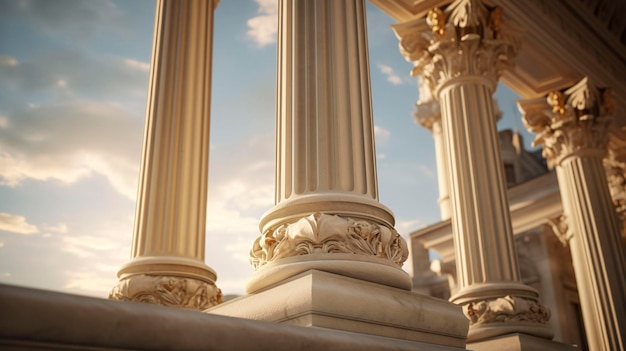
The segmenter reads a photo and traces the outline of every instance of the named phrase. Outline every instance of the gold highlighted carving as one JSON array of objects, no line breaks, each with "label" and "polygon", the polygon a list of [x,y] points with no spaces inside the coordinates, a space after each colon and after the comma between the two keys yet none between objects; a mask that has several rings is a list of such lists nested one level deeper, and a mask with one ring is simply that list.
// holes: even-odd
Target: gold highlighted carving
[{"label": "gold highlighted carving", "polygon": [[436,94],[439,86],[450,79],[470,75],[487,77],[494,89],[503,69],[512,65],[519,46],[519,36],[510,33],[506,36],[503,28],[501,8],[496,7],[488,8],[478,0],[457,0],[443,11],[437,8],[430,10],[425,19],[412,29],[403,29],[398,32],[400,50],[404,57],[414,65],[411,76],[421,76],[428,81],[429,88]]},{"label": "gold highlighted carving", "polygon": [[549,167],[554,167],[573,154],[601,157],[607,155],[608,133],[612,118],[609,114],[612,108],[612,102],[609,90],[596,88],[586,77],[571,88],[564,91],[555,91],[548,94],[544,103],[536,102],[530,100],[519,103],[524,115],[522,119],[526,128],[537,135],[532,145],[543,145],[543,156],[547,159]]},{"label": "gold highlighted carving", "polygon": [[349,253],[357,255],[372,256],[387,259],[400,268],[408,256],[408,248],[406,242],[394,229],[366,220],[319,213],[314,213],[295,222],[282,225],[266,232],[256,239],[250,254],[250,261],[256,270],[267,263],[288,257],[318,253]]},{"label": "gold highlighted carving", "polygon": [[445,34],[445,30],[446,20],[445,15],[440,8],[433,8],[428,12],[427,17],[427,22],[431,27],[432,33],[442,38]]},{"label": "gold highlighted carving", "polygon": [[548,94],[547,101],[550,106],[552,106],[552,112],[556,114],[563,115],[565,114],[565,97],[562,92],[558,91],[553,91]]},{"label": "gold highlighted carving", "polygon": [[109,295],[110,299],[156,304],[160,305],[198,310],[205,310],[222,302],[223,298],[221,290],[213,283],[209,283],[195,279],[169,276],[135,275],[128,278],[121,280],[112,290]]},{"label": "gold highlighted carving", "polygon": [[520,322],[528,322],[541,324],[545,324],[549,321],[551,313],[548,307],[536,300],[514,296],[507,295],[507,296],[500,298],[484,300],[473,302],[463,306],[463,312],[470,321],[470,326],[487,323]]}]

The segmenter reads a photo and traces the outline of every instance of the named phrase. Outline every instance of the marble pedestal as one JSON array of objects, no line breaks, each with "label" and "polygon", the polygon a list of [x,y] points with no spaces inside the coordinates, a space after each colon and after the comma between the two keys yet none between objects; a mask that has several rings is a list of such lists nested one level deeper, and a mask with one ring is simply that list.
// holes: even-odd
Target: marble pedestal
[{"label": "marble pedestal", "polygon": [[460,307],[444,300],[418,294],[405,290],[386,286],[317,270],[309,270],[261,291],[232,300],[205,311],[212,314],[314,327],[326,328],[368,334],[432,344],[436,350],[457,350],[465,348],[468,322]]},{"label": "marble pedestal", "polygon": [[504,350],[511,351],[571,351],[580,350],[579,348],[543,338],[522,334],[514,333],[472,343],[468,343],[467,348],[476,351],[500,351]]}]

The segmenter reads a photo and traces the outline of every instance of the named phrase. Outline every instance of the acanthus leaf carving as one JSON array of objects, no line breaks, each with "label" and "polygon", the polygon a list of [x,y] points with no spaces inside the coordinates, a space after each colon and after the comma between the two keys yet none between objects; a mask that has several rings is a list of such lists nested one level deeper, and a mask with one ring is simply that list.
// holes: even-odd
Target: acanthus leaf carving
[{"label": "acanthus leaf carving", "polygon": [[202,281],[196,279],[172,276],[150,275],[133,275],[120,281],[112,290],[109,295],[110,299],[156,304],[173,307],[179,307],[198,310],[205,310],[223,302],[222,292],[215,284]]},{"label": "acanthus leaf carving", "polygon": [[277,228],[268,230],[256,239],[250,253],[250,261],[256,270],[267,263],[288,257],[318,253],[348,253],[383,258],[400,267],[408,256],[408,247],[403,238],[392,228],[366,220],[320,213],[315,213],[291,223],[281,225]]},{"label": "acanthus leaf carving", "polygon": [[493,90],[503,70],[513,65],[513,59],[517,53],[520,41],[518,33],[511,29],[503,30],[501,9],[497,7],[488,8],[479,0],[457,0],[447,7],[445,11],[433,8],[425,18],[410,24],[393,27],[400,39],[399,48],[404,57],[414,65],[411,76],[421,75],[428,81],[430,89],[435,93],[441,84],[453,78],[467,75],[484,76],[490,81]]},{"label": "acanthus leaf carving", "polygon": [[561,214],[561,215],[548,219],[548,224],[551,228],[553,232],[562,244],[563,246],[567,246],[569,241],[573,236],[573,232],[570,229],[567,222],[567,218],[565,214]]},{"label": "acanthus leaf carving", "polygon": [[528,322],[541,324],[545,324],[549,321],[551,313],[549,308],[537,300],[521,297],[508,295],[504,297],[471,302],[463,306],[463,311],[472,326],[481,324],[490,323],[517,322]]},{"label": "acanthus leaf carving", "polygon": [[523,114],[522,120],[528,130],[538,134],[532,145],[543,145],[543,156],[547,159],[549,167],[554,167],[573,154],[584,152],[588,155],[595,155],[602,158],[607,153],[608,135],[610,124],[612,120],[610,114],[613,108],[610,90],[595,88],[586,76],[579,83],[564,91],[554,91],[547,95],[545,102],[538,100],[526,100],[518,103]]}]

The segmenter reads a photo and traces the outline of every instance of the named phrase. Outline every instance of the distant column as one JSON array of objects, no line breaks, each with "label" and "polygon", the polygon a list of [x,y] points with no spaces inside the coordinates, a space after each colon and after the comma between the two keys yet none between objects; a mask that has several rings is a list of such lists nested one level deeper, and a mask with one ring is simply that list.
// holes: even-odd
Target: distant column
[{"label": "distant column", "polygon": [[365,18],[364,0],[319,0],[315,1],[279,1],[276,204],[261,220],[260,227],[262,234],[254,243],[250,256],[256,272],[248,284],[249,293],[311,269],[316,269],[409,290],[411,286],[410,276],[400,269],[408,254],[407,244],[394,228],[393,212],[378,202],[377,180]]},{"label": "distant column", "polygon": [[157,0],[156,15],[144,140],[131,260],[118,271],[120,282],[108,296],[113,299],[137,301],[202,310],[220,303],[222,299],[221,291],[215,285],[216,273],[204,263],[206,213],[209,149],[213,14],[218,0]]},{"label": "distant column", "polygon": [[591,351],[610,350],[624,350],[626,346],[626,264],[619,231],[615,208],[611,200],[602,159],[607,155],[608,132],[610,123],[611,98],[609,90],[596,88],[585,78],[566,91],[555,91],[549,94],[547,100],[541,99],[520,101],[519,105],[524,114],[523,119],[529,131],[539,134],[533,143],[544,145],[543,154],[551,168],[556,168],[560,191],[563,196],[564,213],[572,232],[569,241],[589,347]]},{"label": "distant column", "polygon": [[470,322],[468,343],[500,335],[519,333],[551,338],[553,333],[547,324],[551,313],[539,300],[538,292],[521,282],[514,242],[496,124],[496,115],[492,96],[502,71],[515,57],[517,49],[517,36],[508,36],[501,26],[501,12],[499,8],[488,8],[477,0],[456,0],[444,10],[437,8],[432,9],[425,18],[394,26],[403,55],[414,64],[413,74],[422,76],[428,83],[431,90],[440,103],[442,131],[449,174],[448,178],[459,290],[450,300],[462,306]]},{"label": "distant column", "polygon": [[626,250],[626,129],[619,130],[613,129],[609,136],[609,151],[608,155],[604,160],[605,170],[607,174],[609,189],[617,214],[618,223],[621,231],[621,237],[624,250]]},{"label": "distant column", "polygon": [[413,115],[416,123],[432,132],[434,141],[439,193],[438,203],[440,208],[440,215],[442,221],[450,219],[451,215],[450,199],[449,195],[448,174],[445,145],[443,140],[441,120],[441,113],[439,103],[432,95],[427,80],[420,78],[419,83],[419,99],[415,105],[416,110]]}]

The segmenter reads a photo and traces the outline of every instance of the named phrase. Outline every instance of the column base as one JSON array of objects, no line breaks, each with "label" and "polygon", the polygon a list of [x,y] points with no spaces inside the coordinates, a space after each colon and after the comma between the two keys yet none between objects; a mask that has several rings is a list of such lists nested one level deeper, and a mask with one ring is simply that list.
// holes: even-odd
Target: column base
[{"label": "column base", "polygon": [[512,351],[571,351],[580,350],[579,348],[569,345],[554,341],[528,335],[515,333],[476,342],[468,343],[467,347],[472,350],[479,351],[499,351],[503,350]]},{"label": "column base", "polygon": [[548,323],[551,314],[549,308],[542,304],[538,297],[537,291],[530,287],[516,282],[495,282],[491,283],[474,284],[461,290],[449,300],[462,306],[464,313],[470,322],[468,341],[473,342],[502,335],[521,333],[549,339],[555,335]]},{"label": "column base", "polygon": [[465,348],[468,321],[463,315],[459,307],[447,301],[413,293],[408,291],[317,270],[309,270],[258,292],[235,299],[205,311],[214,314],[297,325],[318,327],[362,333],[439,345],[441,350],[456,350]]},{"label": "column base", "polygon": [[119,281],[109,294],[109,299],[157,304],[166,306],[199,310],[204,310],[214,306],[222,302],[223,297],[220,289],[212,282],[207,282],[191,278],[187,278],[172,276],[134,275]]},{"label": "column base", "polygon": [[222,291],[215,284],[217,277],[215,271],[199,260],[182,257],[166,256],[148,256],[135,258],[121,267],[118,273],[119,281],[109,294],[109,298],[118,300],[150,303],[174,307],[202,310],[215,306],[223,301]]},{"label": "column base", "polygon": [[370,282],[410,291],[412,286],[411,278],[405,271],[394,265],[390,264],[388,260],[370,256],[336,253],[318,253],[284,258],[264,265],[256,270],[246,286],[247,293],[254,293],[278,284],[304,272],[312,270],[323,271]]}]

